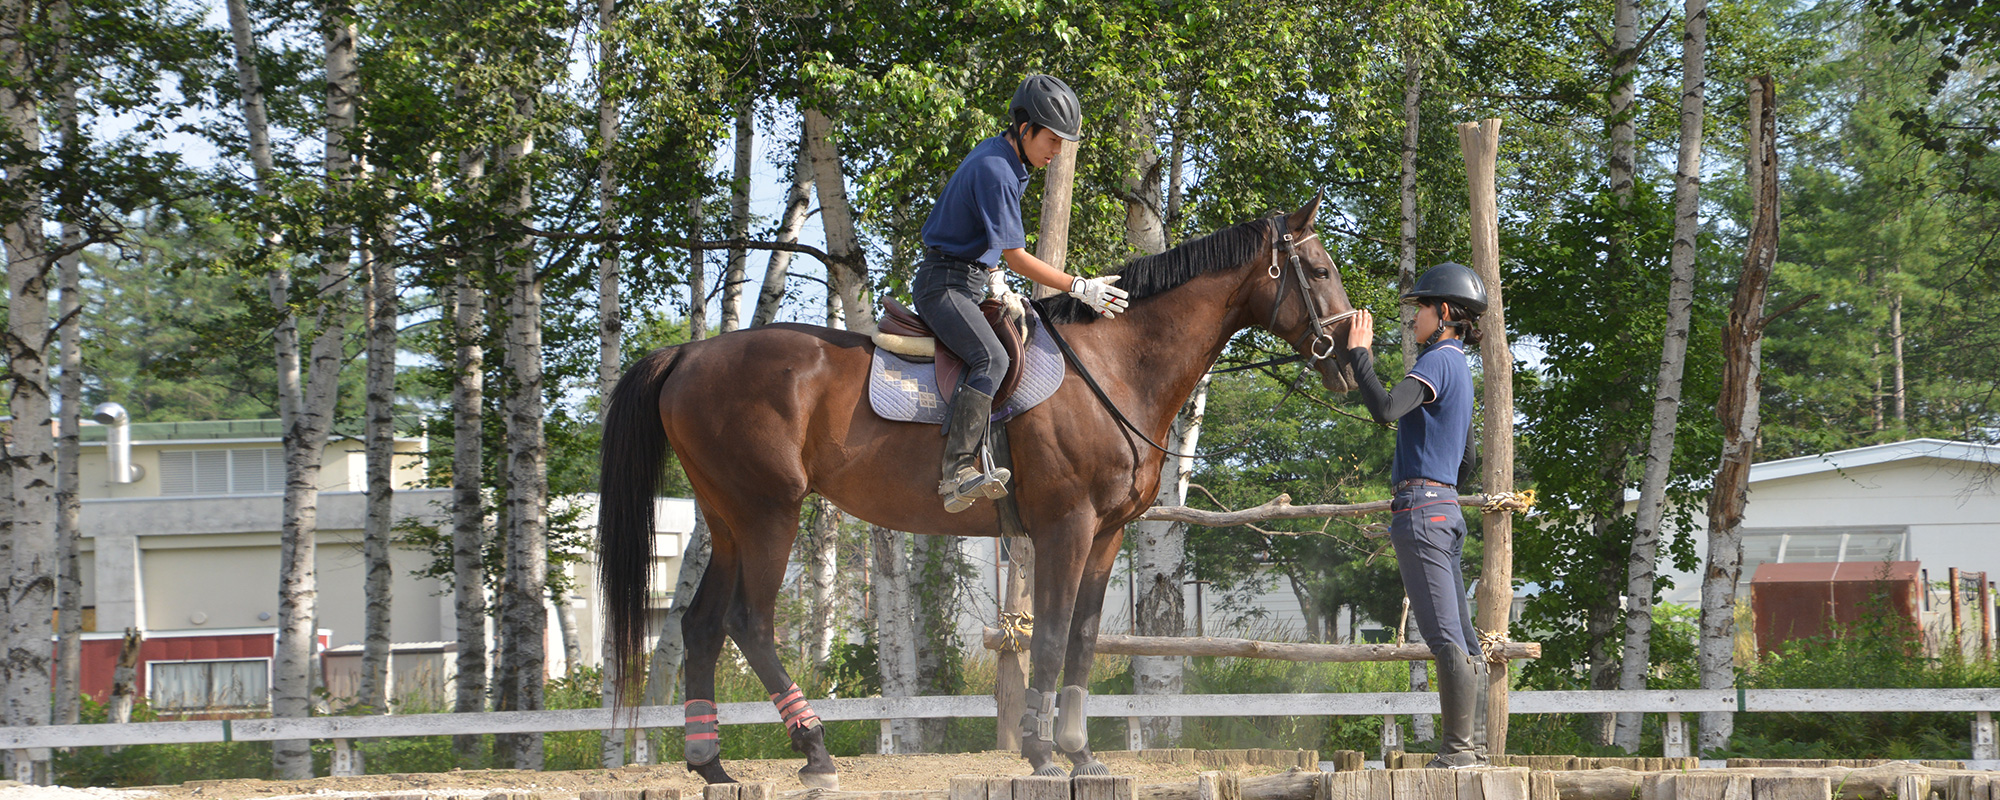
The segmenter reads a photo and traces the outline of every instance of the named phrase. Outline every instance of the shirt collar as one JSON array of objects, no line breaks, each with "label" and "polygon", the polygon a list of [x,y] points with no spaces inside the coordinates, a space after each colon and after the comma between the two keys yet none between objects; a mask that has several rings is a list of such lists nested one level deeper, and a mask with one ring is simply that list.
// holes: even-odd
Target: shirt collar
[{"label": "shirt collar", "polygon": [[1432,345],[1424,351],[1426,354],[1447,348],[1457,350],[1462,356],[1465,355],[1462,341],[1455,339],[1443,339]]},{"label": "shirt collar", "polygon": [[1006,153],[1005,161],[1011,168],[1015,178],[1025,181],[1030,177],[1028,168],[1022,161],[1014,143],[1004,135],[991,137],[988,141],[997,143],[997,147]]}]

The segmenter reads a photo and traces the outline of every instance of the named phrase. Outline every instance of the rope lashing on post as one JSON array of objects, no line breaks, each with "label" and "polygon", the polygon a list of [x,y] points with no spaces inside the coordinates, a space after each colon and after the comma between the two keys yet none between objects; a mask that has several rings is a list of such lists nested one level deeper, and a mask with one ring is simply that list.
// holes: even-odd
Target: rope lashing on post
[{"label": "rope lashing on post", "polygon": [[1033,617],[1032,612],[1005,612],[1000,615],[999,624],[1001,640],[999,650],[1004,651],[1027,652],[1033,631]]},{"label": "rope lashing on post", "polygon": [[1536,501],[1536,493],[1534,489],[1529,489],[1518,492],[1503,492],[1486,494],[1483,509],[1488,512],[1509,511],[1517,513],[1525,512],[1533,507]]},{"label": "rope lashing on post", "polygon": [[1489,664],[1503,664],[1509,660],[1501,653],[1502,647],[1511,640],[1505,629],[1495,631],[1477,630],[1480,648],[1485,659]]}]

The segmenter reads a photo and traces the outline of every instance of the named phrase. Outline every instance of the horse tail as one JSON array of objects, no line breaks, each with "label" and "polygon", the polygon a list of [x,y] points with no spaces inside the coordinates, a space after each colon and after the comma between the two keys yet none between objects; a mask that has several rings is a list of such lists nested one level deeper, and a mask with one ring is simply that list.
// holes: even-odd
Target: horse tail
[{"label": "horse tail", "polygon": [[660,393],[681,353],[678,346],[652,352],[629,367],[608,397],[603,414],[598,517],[598,565],[614,659],[617,665],[614,697],[623,699],[634,694],[643,681],[633,682],[632,677],[645,674],[641,662],[645,649],[647,609],[650,601],[657,498],[670,446],[658,409]]}]

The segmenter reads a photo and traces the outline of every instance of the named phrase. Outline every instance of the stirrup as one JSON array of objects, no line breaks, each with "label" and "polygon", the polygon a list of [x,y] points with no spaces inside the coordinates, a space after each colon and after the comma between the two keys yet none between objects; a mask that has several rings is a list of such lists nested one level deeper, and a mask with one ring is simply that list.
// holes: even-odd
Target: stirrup
[{"label": "stirrup", "polygon": [[970,508],[978,499],[997,499],[1007,495],[1006,482],[1011,479],[1011,472],[1004,468],[996,468],[986,473],[981,473],[971,467],[960,468],[955,478],[941,482],[938,489],[948,513],[958,513]]}]

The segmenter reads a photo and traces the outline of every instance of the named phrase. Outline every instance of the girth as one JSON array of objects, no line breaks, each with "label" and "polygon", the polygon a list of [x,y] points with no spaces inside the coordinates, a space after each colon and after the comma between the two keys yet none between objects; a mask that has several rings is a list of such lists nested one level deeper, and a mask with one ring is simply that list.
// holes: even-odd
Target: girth
[{"label": "girth", "polygon": [[[928,339],[936,341],[934,353],[939,394],[942,402],[949,403],[966,369],[962,359],[938,340],[922,318],[892,297],[884,296],[882,301],[884,314],[878,325],[879,333],[911,339]],[[1025,364],[1023,353],[1023,332],[1020,326],[1008,319],[999,300],[987,299],[978,304],[982,313],[1001,343],[1010,363],[993,398],[996,407],[1010,397],[1019,385]],[[913,360],[919,357],[897,350],[904,358]]]}]

